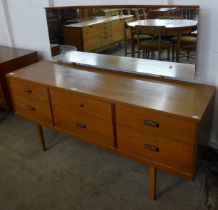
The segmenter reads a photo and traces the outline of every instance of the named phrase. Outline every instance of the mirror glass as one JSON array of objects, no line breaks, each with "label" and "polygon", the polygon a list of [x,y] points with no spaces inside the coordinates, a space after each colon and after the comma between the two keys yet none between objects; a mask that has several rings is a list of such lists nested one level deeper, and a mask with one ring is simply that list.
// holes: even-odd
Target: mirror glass
[{"label": "mirror glass", "polygon": [[197,46],[199,6],[146,6],[132,8],[129,6],[126,8],[122,6],[111,6],[108,8],[101,8],[100,6],[86,7],[78,7],[46,8],[46,14],[52,55],[54,56],[65,52],[76,50],[80,51],[111,55],[131,57],[136,57],[144,59],[160,60],[165,61],[181,63],[186,63],[195,65],[197,57],[196,52]]}]

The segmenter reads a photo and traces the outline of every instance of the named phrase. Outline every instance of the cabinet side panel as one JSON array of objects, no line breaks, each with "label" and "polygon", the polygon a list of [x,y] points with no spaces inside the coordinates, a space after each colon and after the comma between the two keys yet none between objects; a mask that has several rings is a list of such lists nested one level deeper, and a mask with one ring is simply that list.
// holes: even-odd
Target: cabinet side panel
[{"label": "cabinet side panel", "polygon": [[74,46],[79,50],[83,51],[84,50],[83,41],[82,29],[78,28],[71,28],[65,27],[64,30],[64,36],[65,44],[69,45],[73,45]]}]

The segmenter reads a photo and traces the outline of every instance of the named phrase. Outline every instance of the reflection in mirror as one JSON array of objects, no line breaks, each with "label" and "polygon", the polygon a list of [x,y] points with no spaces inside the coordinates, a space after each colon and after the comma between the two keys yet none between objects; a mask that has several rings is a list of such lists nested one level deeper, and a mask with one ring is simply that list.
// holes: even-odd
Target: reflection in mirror
[{"label": "reflection in mirror", "polygon": [[138,8],[134,8],[122,6],[118,8],[114,6],[107,8],[96,7],[78,7],[46,8],[46,12],[49,35],[51,45],[52,55],[56,55],[63,52],[75,50],[75,48],[80,51],[130,57],[136,57],[144,59],[150,59],[174,62],[187,63],[195,64],[196,60],[197,37],[198,33],[197,27],[198,23],[199,6],[146,6]]}]

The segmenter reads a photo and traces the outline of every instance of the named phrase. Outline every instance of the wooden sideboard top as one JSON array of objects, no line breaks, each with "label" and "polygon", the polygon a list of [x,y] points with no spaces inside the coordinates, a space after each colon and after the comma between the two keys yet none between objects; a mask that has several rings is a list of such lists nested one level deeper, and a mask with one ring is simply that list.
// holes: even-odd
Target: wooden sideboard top
[{"label": "wooden sideboard top", "polygon": [[132,15],[117,15],[115,16],[108,17],[106,16],[102,16],[91,19],[77,23],[66,25],[64,26],[67,27],[72,27],[81,28],[87,26],[91,26],[97,24],[108,22],[115,20],[129,18],[134,16]]},{"label": "wooden sideboard top", "polygon": [[8,47],[4,46],[0,46],[0,64],[6,62],[13,60],[26,55],[31,54],[29,53],[34,53],[35,51],[28,50],[16,48]]},{"label": "wooden sideboard top", "polygon": [[178,83],[162,80],[162,81],[149,78],[138,78],[131,75],[123,74],[116,74],[112,72],[98,71],[97,72],[72,68],[46,61],[41,61],[39,62],[21,69],[8,75],[12,78],[24,79],[49,86],[62,88],[67,90],[84,94],[103,100],[113,102],[137,106],[143,108],[156,110],[162,112],[171,114],[191,120],[197,121],[201,119],[209,103],[215,92],[215,87],[206,85],[183,82],[178,82]]},{"label": "wooden sideboard top", "polygon": [[69,52],[63,55],[59,55],[54,57],[54,61],[61,63],[65,63],[69,64],[72,63],[81,65],[86,66],[101,68],[106,70],[117,71],[136,74],[141,75],[148,75],[153,76],[170,78],[172,79],[189,81],[194,80],[195,72],[195,64],[186,64],[171,62],[143,59],[128,57],[124,57],[109,55],[98,54],[85,52],[73,51],[74,52]]}]

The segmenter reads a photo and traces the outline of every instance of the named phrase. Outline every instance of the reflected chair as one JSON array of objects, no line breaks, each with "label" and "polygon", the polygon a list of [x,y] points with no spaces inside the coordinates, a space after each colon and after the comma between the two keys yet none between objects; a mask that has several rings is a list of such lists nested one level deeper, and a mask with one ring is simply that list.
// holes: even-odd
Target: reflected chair
[{"label": "reflected chair", "polygon": [[158,19],[167,19],[174,20],[179,19],[183,19],[183,17],[181,16],[159,16]]},{"label": "reflected chair", "polygon": [[193,19],[197,20],[198,19],[199,9],[200,8],[181,8],[182,9],[179,9],[180,14],[184,19],[188,19],[195,20]]},{"label": "reflected chair", "polygon": [[[180,53],[179,57],[186,57],[187,60],[194,59],[196,59],[196,53],[193,55],[191,55],[190,51],[196,51],[197,41],[197,36],[195,34],[193,35],[190,34],[189,36],[188,34],[180,37]],[[172,61],[174,61],[175,56],[175,52],[177,45],[177,37],[171,39],[172,53]],[[185,54],[184,55],[184,50],[187,53]]]},{"label": "reflected chair", "polygon": [[[169,41],[162,40],[162,36],[164,35],[166,29],[165,26],[141,26],[137,25],[139,26],[135,26],[134,32],[137,36],[138,37],[137,42],[138,53],[138,57],[140,57],[140,53],[143,52],[143,56],[144,58],[148,58],[150,57],[150,53],[152,53],[152,58],[154,58],[154,55],[157,50],[158,54],[158,59],[160,60],[162,59],[162,55],[164,51],[167,51],[167,60],[169,60],[170,56],[170,45]],[[140,41],[139,37],[142,35],[148,35],[157,37],[158,38],[142,41]]]},{"label": "reflected chair", "polygon": [[138,38],[140,41],[151,40],[153,37],[151,35],[141,34],[143,35],[138,35],[134,33],[132,33],[133,37],[133,38],[132,40],[131,34],[131,30],[135,30],[133,29],[131,29],[128,25],[128,23],[133,21],[135,20],[128,20],[130,21],[126,21],[125,24],[124,31],[125,29],[124,33],[125,51],[125,56],[127,56],[131,54],[131,55],[137,53],[137,51],[132,52],[132,50],[128,50],[128,48],[132,45],[136,45]]}]

